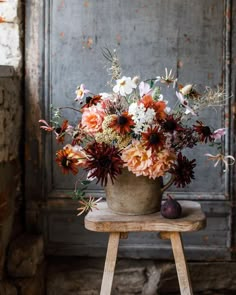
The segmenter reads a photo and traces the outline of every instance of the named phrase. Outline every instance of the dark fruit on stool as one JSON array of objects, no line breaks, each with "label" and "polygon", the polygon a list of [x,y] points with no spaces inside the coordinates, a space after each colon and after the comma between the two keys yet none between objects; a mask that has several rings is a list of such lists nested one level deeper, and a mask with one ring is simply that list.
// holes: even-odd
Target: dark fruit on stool
[{"label": "dark fruit on stool", "polygon": [[169,195],[167,195],[167,197],[168,199],[162,204],[161,209],[161,213],[163,217],[171,219],[175,219],[180,217],[181,215],[182,209],[180,204],[174,199]]}]

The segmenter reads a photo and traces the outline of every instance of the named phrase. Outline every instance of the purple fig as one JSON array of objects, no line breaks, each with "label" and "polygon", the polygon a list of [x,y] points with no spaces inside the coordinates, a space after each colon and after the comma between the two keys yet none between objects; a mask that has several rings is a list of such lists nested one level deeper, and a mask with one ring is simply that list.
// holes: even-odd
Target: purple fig
[{"label": "purple fig", "polygon": [[161,213],[163,217],[170,219],[175,219],[180,217],[181,215],[182,209],[180,204],[174,199],[169,195],[167,195],[168,199],[162,204],[161,209]]}]

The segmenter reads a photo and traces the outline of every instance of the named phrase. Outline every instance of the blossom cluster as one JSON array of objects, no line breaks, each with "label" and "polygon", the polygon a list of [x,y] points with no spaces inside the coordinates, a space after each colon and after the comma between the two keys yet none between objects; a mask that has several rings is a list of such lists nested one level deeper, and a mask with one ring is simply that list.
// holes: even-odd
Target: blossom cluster
[{"label": "blossom cluster", "polygon": [[[208,87],[201,95],[194,84],[180,85],[170,70],[170,72],[166,69],[165,75],[144,81],[140,81],[138,77],[134,78],[123,76],[116,79],[111,93],[100,93],[94,94],[82,84],[77,88],[75,100],[79,107],[71,109],[80,113],[76,126],[71,126],[67,120],[60,118],[61,122],[48,123],[44,120],[40,120],[41,128],[54,133],[58,143],[65,143],[69,137],[71,141],[56,153],[56,162],[61,168],[63,173],[67,174],[71,172],[76,175],[80,168],[87,172],[87,181],[95,179],[105,187],[108,179],[115,180],[116,176],[122,173],[122,169],[126,167],[131,172],[138,176],[142,175],[153,179],[163,176],[168,173],[172,175],[174,183],[177,187],[184,187],[194,179],[194,169],[197,160],[187,158],[184,154],[185,149],[195,147],[198,143],[211,144],[218,144],[221,137],[225,135],[225,128],[215,130],[197,118],[202,102],[206,103],[204,98],[208,97],[212,105],[215,92]],[[235,161],[233,157],[220,154],[215,155],[207,154],[210,160],[215,160],[216,164],[222,160],[225,164],[226,168]],[[172,100],[176,100],[174,106],[169,105],[167,100],[161,92],[163,86],[170,87],[174,90]],[[219,88],[217,91],[219,99]],[[81,203],[85,204],[83,199]]]}]

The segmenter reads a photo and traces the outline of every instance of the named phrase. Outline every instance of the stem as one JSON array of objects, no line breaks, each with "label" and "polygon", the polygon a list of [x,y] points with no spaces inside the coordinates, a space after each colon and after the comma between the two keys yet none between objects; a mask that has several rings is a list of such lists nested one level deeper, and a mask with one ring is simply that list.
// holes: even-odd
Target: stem
[{"label": "stem", "polygon": [[82,112],[81,111],[72,107],[62,107],[58,108],[61,110],[62,109],[71,109],[78,112]]}]

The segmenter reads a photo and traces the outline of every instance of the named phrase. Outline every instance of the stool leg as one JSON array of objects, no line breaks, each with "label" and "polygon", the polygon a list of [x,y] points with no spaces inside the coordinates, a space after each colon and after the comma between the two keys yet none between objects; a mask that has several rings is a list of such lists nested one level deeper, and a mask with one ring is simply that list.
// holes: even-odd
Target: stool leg
[{"label": "stool leg", "polygon": [[109,238],[107,252],[106,257],[104,270],[102,282],[100,295],[110,295],[111,291],[116,261],[118,249],[120,234],[121,233],[110,233]]},{"label": "stool leg", "polygon": [[170,235],[171,242],[174,256],[177,272],[179,284],[180,286],[181,295],[193,295],[193,291],[192,289],[190,277],[185,257],[183,246],[181,235],[179,232],[171,232]]}]

